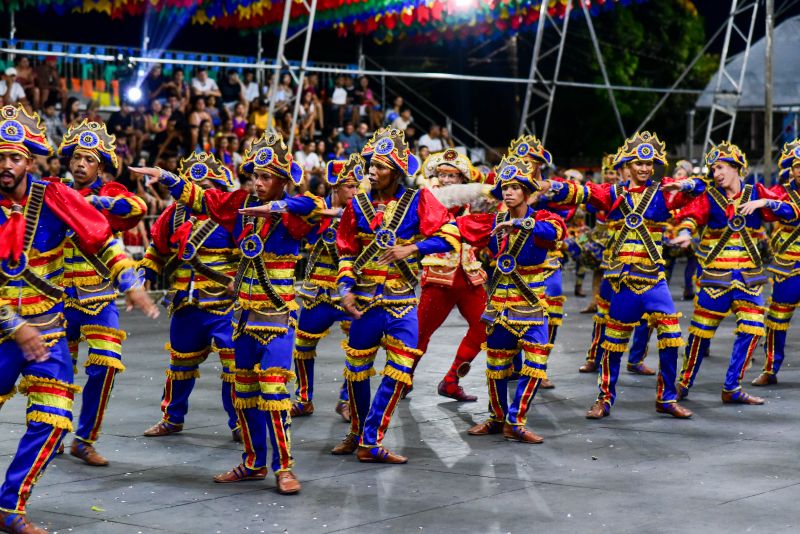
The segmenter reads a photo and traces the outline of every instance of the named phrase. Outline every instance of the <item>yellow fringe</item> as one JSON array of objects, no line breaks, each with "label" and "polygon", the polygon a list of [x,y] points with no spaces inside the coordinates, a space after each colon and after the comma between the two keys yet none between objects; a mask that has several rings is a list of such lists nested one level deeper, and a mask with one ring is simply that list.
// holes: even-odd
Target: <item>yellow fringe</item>
[{"label": "yellow fringe", "polygon": [[228,383],[235,383],[235,374],[222,372],[220,375],[220,378],[223,382]]},{"label": "yellow fringe", "polygon": [[736,333],[743,333],[750,334],[761,337],[765,336],[765,331],[764,327],[748,325],[744,324],[739,324],[735,330]]},{"label": "yellow fringe", "polygon": [[330,329],[326,329],[323,333],[311,333],[304,331],[300,330],[296,330],[296,335],[298,338],[311,339],[321,339],[325,337],[329,333]]},{"label": "yellow fringe", "polygon": [[392,346],[404,349],[403,350],[415,355],[420,356],[424,353],[421,350],[409,347],[402,341],[392,336],[386,335],[385,334],[383,342],[384,346],[388,349],[391,345]]},{"label": "yellow fringe", "polygon": [[626,352],[628,345],[628,343],[612,343],[606,340],[602,340],[601,347],[606,350],[614,352]]},{"label": "yellow fringe", "polygon": [[88,357],[84,367],[87,367],[91,365],[96,365],[103,366],[116,369],[120,372],[122,372],[126,369],[123,363],[119,359],[111,357],[98,355],[94,354],[90,354]]},{"label": "yellow fringe", "polygon": [[487,379],[504,379],[510,377],[513,373],[513,367],[503,370],[494,370],[486,369],[486,375]]},{"label": "yellow fringe", "polygon": [[81,335],[86,336],[89,334],[103,334],[117,337],[120,342],[125,340],[127,336],[126,332],[116,329],[100,325],[86,325],[81,327]]},{"label": "yellow fringe", "polygon": [[594,324],[599,325],[603,325],[607,324],[607,317],[606,317],[602,315],[595,314],[594,316],[593,314],[593,320]]},{"label": "yellow fringe", "polygon": [[520,375],[527,376],[534,378],[543,379],[547,379],[547,375],[546,372],[540,369],[532,368],[528,366],[523,366],[519,373]]},{"label": "yellow fringe", "polygon": [[12,390],[8,393],[1,395],[0,396],[0,405],[1,405],[10,399],[14,396],[17,390],[16,387],[12,387]]},{"label": "yellow fringe", "polygon": [[119,261],[110,268],[111,272],[109,276],[110,279],[114,280],[118,277],[119,273],[128,268],[136,269],[137,265],[136,261],[129,259],[125,259]]},{"label": "yellow fringe", "polygon": [[556,318],[550,317],[548,323],[549,325],[554,326],[560,326],[564,323],[562,318]]},{"label": "yellow fringe", "polygon": [[675,338],[667,338],[659,339],[657,343],[658,349],[673,347],[681,347],[685,345],[685,343],[682,337]]},{"label": "yellow fringe", "polygon": [[788,323],[777,323],[767,318],[764,322],[767,329],[775,330],[780,331],[787,331],[791,325]]},{"label": "yellow fringe", "polygon": [[162,265],[158,264],[150,259],[146,257],[139,261],[137,269],[140,268],[145,268],[149,269],[153,271],[157,274],[160,274],[162,269]]},{"label": "yellow fringe", "polygon": [[346,354],[351,357],[356,358],[363,358],[364,356],[368,356],[375,353],[379,350],[381,345],[376,346],[372,348],[364,349],[355,349],[349,346],[346,340],[342,340],[341,345]]},{"label": "yellow fringe", "polygon": [[661,319],[679,319],[683,317],[683,314],[680,312],[673,314],[668,314],[657,312],[646,314],[648,321],[654,323]]},{"label": "yellow fringe", "polygon": [[345,368],[343,372],[343,377],[347,380],[351,382],[357,382],[369,379],[371,377],[376,375],[376,372],[374,368],[371,368],[367,370],[356,372],[355,373]]},{"label": "yellow fringe", "polygon": [[287,382],[295,381],[296,377],[295,373],[289,370],[283,368],[277,367],[270,367],[266,369],[261,370],[260,364],[256,364],[253,371],[260,376],[277,376],[285,378]]},{"label": "yellow fringe", "polygon": [[237,368],[231,368],[230,371],[232,374],[247,377],[252,377],[257,375],[257,373],[253,370]]},{"label": "yellow fringe", "polygon": [[710,339],[714,337],[716,331],[709,331],[697,328],[697,327],[690,325],[688,331],[689,335],[693,335],[700,338],[706,339]]},{"label": "yellow fringe", "polygon": [[43,345],[48,348],[52,347],[58,343],[60,339],[66,336],[66,333],[62,331],[63,332],[59,332],[43,335],[40,338]]},{"label": "yellow fringe", "polygon": [[275,400],[266,400],[262,398],[258,398],[258,408],[263,411],[287,411],[291,409],[291,399]]},{"label": "yellow fringe", "polygon": [[165,372],[166,377],[173,380],[184,380],[195,379],[200,377],[200,373],[199,368],[191,371],[173,371],[168,368]]},{"label": "yellow fringe", "polygon": [[293,359],[300,360],[311,360],[316,358],[316,350],[312,351],[303,351],[293,350]]},{"label": "yellow fringe", "polygon": [[36,385],[47,385],[56,387],[67,392],[80,393],[82,389],[81,387],[76,385],[67,383],[56,379],[46,378],[35,376],[23,376],[23,377],[18,386],[18,392],[23,395],[27,395],[29,387]]},{"label": "yellow fringe", "polygon": [[82,287],[87,286],[98,285],[104,282],[106,280],[98,274],[94,275],[84,276],[75,277],[70,279],[65,285],[67,287]]},{"label": "yellow fringe", "polygon": [[57,302],[49,299],[47,299],[35,304],[27,304],[23,305],[21,314],[19,315],[26,316],[40,315],[49,310],[52,309]]},{"label": "yellow fringe", "polygon": [[399,370],[393,367],[387,365],[382,371],[381,375],[386,376],[395,380],[403,383],[407,385],[412,385],[412,380],[411,376],[407,373]]},{"label": "yellow fringe", "polygon": [[66,417],[43,412],[37,411],[33,411],[28,413],[26,418],[27,422],[38,422],[51,425],[52,427],[63,429],[69,432],[73,432],[73,427],[71,421]]},{"label": "yellow fringe", "polygon": [[257,396],[244,399],[238,397],[234,399],[234,407],[237,409],[242,409],[255,408],[259,407],[259,402],[260,398]]},{"label": "yellow fringe", "polygon": [[119,293],[115,290],[114,292],[101,296],[91,297],[80,299],[69,298],[65,302],[66,307],[78,310],[88,315],[97,316],[106,306],[99,306],[96,308],[86,307],[101,304],[107,305],[119,298]]}]

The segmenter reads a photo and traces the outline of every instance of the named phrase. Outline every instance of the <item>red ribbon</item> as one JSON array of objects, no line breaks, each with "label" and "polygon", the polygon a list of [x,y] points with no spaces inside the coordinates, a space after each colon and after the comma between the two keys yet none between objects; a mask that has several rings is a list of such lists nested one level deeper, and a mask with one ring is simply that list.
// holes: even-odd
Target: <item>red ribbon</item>
[{"label": "red ribbon", "polygon": [[12,212],[8,220],[0,228],[0,258],[7,260],[11,260],[18,262],[22,254],[24,245],[25,221],[21,212]]},{"label": "red ribbon", "polygon": [[186,221],[178,227],[178,228],[173,234],[170,240],[173,244],[178,244],[178,256],[180,259],[183,255],[194,224],[190,221]]}]

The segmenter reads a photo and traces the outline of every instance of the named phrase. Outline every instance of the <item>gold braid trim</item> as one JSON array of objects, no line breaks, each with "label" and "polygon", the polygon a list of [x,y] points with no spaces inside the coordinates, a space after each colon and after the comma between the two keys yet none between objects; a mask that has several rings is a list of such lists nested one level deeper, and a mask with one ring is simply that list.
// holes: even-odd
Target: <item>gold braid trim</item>
[{"label": "gold braid trim", "polygon": [[67,383],[56,379],[47,378],[36,376],[23,376],[23,377],[18,386],[18,392],[23,395],[27,395],[29,387],[36,385],[42,385],[53,386],[66,392],[71,392],[76,394],[81,392],[82,388],[76,385]]},{"label": "gold braid trim", "polygon": [[184,380],[195,379],[200,377],[200,373],[199,369],[188,371],[174,371],[166,368],[165,373],[166,377],[172,380],[177,381]]},{"label": "gold braid trim", "polygon": [[0,405],[1,405],[10,399],[15,395],[17,390],[16,387],[12,387],[11,391],[5,394],[1,395],[0,396]]},{"label": "gold braid trim", "polygon": [[85,362],[84,367],[88,367],[91,365],[97,365],[115,369],[120,372],[124,372],[126,368],[120,360],[116,358],[94,354],[90,354]]},{"label": "gold braid trim", "polygon": [[58,341],[66,336],[66,332],[62,331],[43,335],[40,336],[41,341],[44,346],[48,348],[52,347],[58,343]]},{"label": "gold braid trim", "polygon": [[66,417],[35,410],[28,413],[26,417],[26,422],[38,422],[50,425],[53,427],[65,430],[69,432],[73,431],[72,421]]},{"label": "gold braid trim", "polygon": [[404,384],[411,386],[412,384],[412,377],[406,372],[401,371],[391,366],[387,365],[381,373],[382,376],[386,376]]},{"label": "gold braid trim", "polygon": [[220,375],[220,379],[225,383],[235,383],[235,374],[222,372]]},{"label": "gold braid trim", "polygon": [[696,337],[706,339],[711,339],[715,336],[715,331],[709,331],[690,325],[688,331],[689,335],[693,335]]},{"label": "gold braid trim", "polygon": [[99,306],[95,308],[89,306],[100,304],[107,304],[118,299],[119,293],[115,290],[111,293],[93,297],[81,298],[83,299],[68,298],[65,302],[65,307],[76,309],[88,315],[97,316],[106,306]]},{"label": "gold braid trim", "polygon": [[520,375],[527,376],[538,379],[546,379],[547,375],[545,371],[527,366],[523,365],[519,373]]},{"label": "gold braid trim", "polygon": [[376,370],[373,368],[355,373],[349,370],[345,367],[343,371],[343,377],[348,381],[353,382],[357,382],[365,380],[377,374]]},{"label": "gold braid trim", "polygon": [[238,397],[234,398],[234,408],[239,409],[258,408],[259,404],[260,396],[255,396],[253,397],[243,399]]},{"label": "gold braid trim", "polygon": [[685,343],[682,337],[678,337],[676,338],[663,338],[658,340],[657,345],[658,349],[668,348],[673,347],[681,347],[685,345]]},{"label": "gold braid trim", "polygon": [[779,323],[775,322],[768,318],[764,322],[767,329],[779,331],[789,331],[790,323]]},{"label": "gold braid trim", "polygon": [[765,336],[765,331],[764,327],[760,326],[756,326],[744,324],[739,324],[735,330],[736,334],[737,333],[751,334],[758,337],[762,337]]},{"label": "gold braid trim", "polygon": [[505,379],[511,376],[514,370],[512,365],[510,368],[502,370],[494,370],[486,369],[486,375],[487,379],[493,379],[497,380],[501,379]]},{"label": "gold braid trim", "polygon": [[120,342],[124,341],[127,337],[127,335],[124,331],[104,326],[98,325],[86,325],[81,327],[81,335],[86,336],[89,334],[103,334],[111,336],[117,336]]},{"label": "gold braid trim", "polygon": [[276,400],[266,400],[260,397],[254,400],[257,400],[257,406],[260,410],[265,411],[287,411],[291,409],[291,400],[287,398],[288,399]]}]

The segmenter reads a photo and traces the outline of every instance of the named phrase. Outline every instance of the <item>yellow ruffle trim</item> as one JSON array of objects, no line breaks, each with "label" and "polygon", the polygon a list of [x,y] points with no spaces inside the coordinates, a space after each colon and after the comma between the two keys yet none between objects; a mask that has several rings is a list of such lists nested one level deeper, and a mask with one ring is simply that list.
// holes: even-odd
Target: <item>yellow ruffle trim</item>
[{"label": "yellow ruffle trim", "polygon": [[369,355],[374,354],[380,349],[381,345],[366,349],[355,349],[349,346],[346,340],[342,340],[341,345],[342,348],[348,356],[355,358],[362,358]]},{"label": "yellow ruffle trim", "polygon": [[16,393],[17,390],[16,387],[12,387],[11,391],[5,394],[1,395],[0,396],[0,405],[5,402],[12,398]]},{"label": "yellow ruffle trim", "polygon": [[287,382],[291,382],[296,380],[296,376],[294,372],[283,368],[277,367],[270,367],[266,369],[261,370],[260,364],[256,364],[253,370],[253,372],[260,376],[276,376],[285,378]]},{"label": "yellow ruffle trim", "polygon": [[296,332],[296,337],[300,338],[309,339],[321,339],[328,335],[330,329],[326,329],[323,333],[312,333],[304,331],[298,329]]},{"label": "yellow ruffle trim", "polygon": [[315,359],[317,354],[316,350],[310,351],[303,351],[293,350],[293,359],[298,360],[310,360]]},{"label": "yellow ruffle trim", "polygon": [[765,331],[764,327],[744,324],[739,324],[735,330],[736,333],[740,333],[751,334],[755,336],[761,337],[765,336]]},{"label": "yellow ruffle trim", "polygon": [[266,400],[262,398],[258,398],[258,408],[263,411],[287,411],[291,409],[291,399],[273,400]]},{"label": "yellow ruffle trim", "polygon": [[780,331],[788,331],[789,327],[790,327],[790,323],[777,323],[767,318],[764,322],[767,329],[775,330]]},{"label": "yellow ruffle trim", "polygon": [[509,367],[508,369],[500,370],[496,370],[486,369],[486,375],[487,379],[504,379],[510,377],[513,373],[513,367]]},{"label": "yellow ruffle trim", "polygon": [[403,383],[410,386],[412,385],[412,378],[410,374],[399,370],[393,367],[387,365],[382,372],[381,375],[386,376],[395,380]]},{"label": "yellow ruffle trim", "polygon": [[228,383],[235,383],[235,374],[231,373],[226,373],[224,372],[220,374],[220,378],[223,382]]},{"label": "yellow ruffle trim", "polygon": [[32,411],[27,414],[26,419],[29,422],[38,422],[50,425],[56,428],[62,429],[71,432],[74,430],[70,419],[66,417],[43,412],[37,411]]},{"label": "yellow ruffle trim", "polygon": [[527,376],[534,378],[542,379],[546,379],[547,375],[545,371],[527,366],[523,366],[519,373],[520,375]]},{"label": "yellow ruffle trim", "polygon": [[613,352],[625,352],[628,347],[628,343],[613,343],[605,340],[601,343],[601,347],[606,350]]},{"label": "yellow ruffle trim", "polygon": [[86,325],[81,327],[81,333],[84,337],[90,334],[102,334],[117,337],[120,342],[125,340],[127,336],[126,332],[116,329],[99,325]]},{"label": "yellow ruffle trim", "polygon": [[242,409],[259,408],[259,403],[260,397],[256,396],[244,399],[236,397],[234,401],[234,407],[237,409]]},{"label": "yellow ruffle trim", "polygon": [[714,337],[716,330],[711,331],[703,329],[698,328],[694,326],[690,325],[688,331],[689,335],[693,335],[696,337],[706,339],[710,339]]},{"label": "yellow ruffle trim", "polygon": [[358,382],[369,379],[371,377],[376,375],[376,372],[374,368],[371,368],[367,370],[361,371],[355,373],[345,368],[343,372],[343,377],[347,380],[351,382]]},{"label": "yellow ruffle trim", "polygon": [[85,362],[84,367],[87,367],[91,365],[97,365],[115,369],[121,372],[125,371],[125,366],[119,359],[111,357],[98,355],[94,354],[90,354]]},{"label": "yellow ruffle trim", "polygon": [[18,386],[18,391],[20,394],[27,395],[29,387],[36,385],[43,385],[52,386],[67,392],[80,393],[82,389],[81,387],[76,385],[67,383],[59,380],[34,376],[24,376]]},{"label": "yellow ruffle trim", "polygon": [[658,340],[657,345],[658,349],[673,347],[681,347],[685,345],[685,343],[682,337],[678,337],[676,338],[673,337],[669,338],[663,338]]},{"label": "yellow ruffle trim", "polygon": [[203,349],[196,351],[188,353],[180,352],[173,350],[170,343],[166,343],[164,347],[171,355],[177,359],[189,359],[196,358],[201,356],[208,355],[211,351],[211,347],[207,347]]},{"label": "yellow ruffle trim", "polygon": [[191,371],[173,371],[168,368],[165,372],[166,377],[172,380],[184,380],[195,379],[200,377],[200,373],[199,368]]}]

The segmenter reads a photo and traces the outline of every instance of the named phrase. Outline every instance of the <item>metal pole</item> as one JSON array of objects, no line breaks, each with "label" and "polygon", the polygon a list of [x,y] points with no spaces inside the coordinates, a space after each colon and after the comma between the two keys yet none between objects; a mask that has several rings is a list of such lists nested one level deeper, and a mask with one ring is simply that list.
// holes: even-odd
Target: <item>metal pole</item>
[{"label": "metal pole", "polygon": [[694,145],[695,137],[694,139],[695,127],[695,114],[696,112],[694,108],[690,108],[687,113],[687,142],[688,146],[687,155],[687,159],[691,162],[694,158]]},{"label": "metal pole", "polygon": [[542,132],[541,142],[545,145],[549,127],[550,121],[554,104],[555,95],[557,87],[556,83],[560,72],[570,16],[572,8],[571,0],[567,5],[564,17],[564,21],[561,30],[561,37],[557,55],[555,68],[553,74],[553,81],[554,85],[552,86]]},{"label": "metal pole", "polygon": [[[259,65],[262,63],[263,57],[263,47],[262,43],[263,35],[263,30],[257,30],[257,49],[256,64]],[[261,69],[256,69],[256,82],[258,86],[259,90],[259,97],[260,97],[264,83],[264,71]]]},{"label": "metal pole", "polygon": [[549,3],[543,0],[540,5],[539,18],[537,24],[534,46],[528,80],[529,80],[523,105],[518,132],[518,136],[522,136],[526,128],[531,101],[532,101],[539,56],[541,49],[541,45],[547,14],[547,8]]},{"label": "metal pole", "polygon": [[625,131],[620,112],[617,105],[616,101],[605,66],[599,43],[594,28],[591,16],[585,2],[581,1],[581,5],[587,24],[593,44],[603,79],[605,84],[608,88],[608,92],[618,125],[623,138],[627,138]]},{"label": "metal pole", "polygon": [[305,77],[308,55],[310,48],[311,39],[313,34],[313,29],[317,0],[312,0],[309,9],[308,25],[307,25],[303,52],[301,60],[299,78],[295,96],[294,108],[292,118],[292,127],[289,136],[288,144],[290,152],[292,149],[295,129],[303,92],[303,84]]},{"label": "metal pole", "polygon": [[765,109],[764,132],[764,183],[767,184],[771,183],[772,164],[772,142],[773,120],[773,40],[774,18],[774,0],[766,0],[766,10],[765,53]]},{"label": "metal pole", "polygon": [[[290,19],[292,2],[291,0],[285,0],[284,10],[281,29],[274,67],[274,77],[270,84],[271,88],[271,94],[269,99],[268,120],[272,120],[273,124],[277,124],[274,114],[275,108],[275,97],[279,83],[280,73],[284,58],[284,52]],[[267,128],[270,129],[269,122]],[[274,130],[274,126],[271,128]]]},{"label": "metal pole", "polygon": [[[10,9],[10,21],[9,42],[9,46],[12,50],[16,48],[15,37],[16,32],[15,17],[15,13],[14,9]],[[9,63],[13,63],[14,57],[13,51],[8,54],[8,59]]]}]

